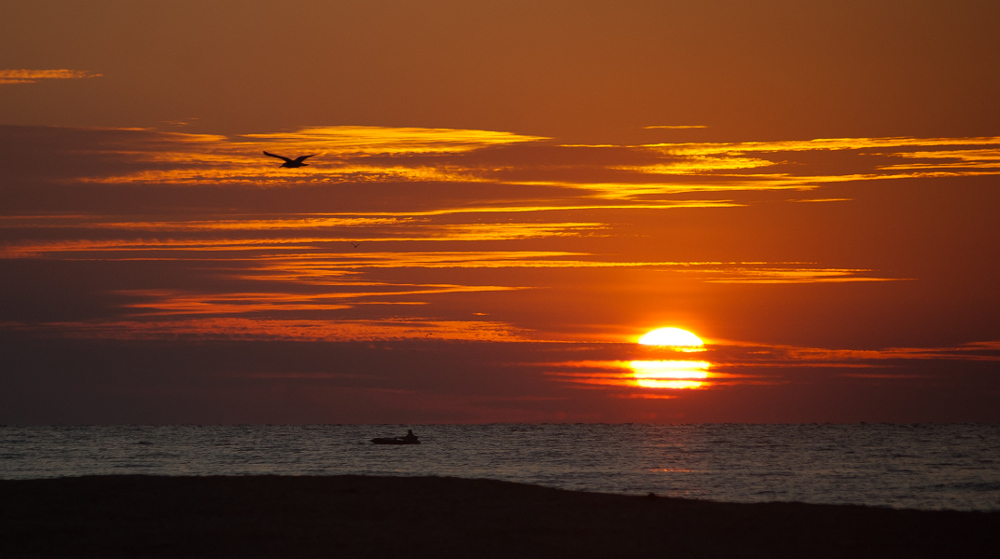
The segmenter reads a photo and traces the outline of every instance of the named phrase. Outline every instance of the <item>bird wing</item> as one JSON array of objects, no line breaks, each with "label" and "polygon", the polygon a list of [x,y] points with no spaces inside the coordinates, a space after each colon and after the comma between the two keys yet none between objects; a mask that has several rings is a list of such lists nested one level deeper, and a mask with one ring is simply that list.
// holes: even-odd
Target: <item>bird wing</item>
[{"label": "bird wing", "polygon": [[263,154],[269,156],[281,159],[287,162],[291,162],[292,160],[286,157],[270,153],[264,150]]},{"label": "bird wing", "polygon": [[295,162],[301,163],[307,158],[315,156],[317,154],[312,154],[310,155],[304,155],[299,157],[295,159]]}]

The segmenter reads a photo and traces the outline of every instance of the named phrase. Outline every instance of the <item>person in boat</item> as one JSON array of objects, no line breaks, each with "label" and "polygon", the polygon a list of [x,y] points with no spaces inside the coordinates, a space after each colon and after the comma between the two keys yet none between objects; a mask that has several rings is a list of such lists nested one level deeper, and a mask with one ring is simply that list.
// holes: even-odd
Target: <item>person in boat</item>
[{"label": "person in boat", "polygon": [[409,443],[415,443],[419,440],[417,436],[413,434],[412,430],[408,430],[408,434],[403,437],[402,438],[403,441]]}]

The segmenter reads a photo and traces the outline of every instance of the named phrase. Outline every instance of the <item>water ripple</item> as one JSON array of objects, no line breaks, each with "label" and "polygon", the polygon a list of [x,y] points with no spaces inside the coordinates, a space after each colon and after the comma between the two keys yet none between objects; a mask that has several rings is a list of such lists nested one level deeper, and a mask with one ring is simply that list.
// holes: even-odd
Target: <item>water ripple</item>
[{"label": "water ripple", "polygon": [[[499,479],[571,489],[614,493],[662,495],[739,502],[780,501],[884,506],[925,509],[1000,510],[1000,425],[877,425],[639,425],[400,425],[221,426],[0,427],[0,480],[107,474],[214,475],[274,474],[279,475],[435,475]],[[402,434],[409,426],[425,444],[409,446],[376,446],[367,442],[371,437]]]}]

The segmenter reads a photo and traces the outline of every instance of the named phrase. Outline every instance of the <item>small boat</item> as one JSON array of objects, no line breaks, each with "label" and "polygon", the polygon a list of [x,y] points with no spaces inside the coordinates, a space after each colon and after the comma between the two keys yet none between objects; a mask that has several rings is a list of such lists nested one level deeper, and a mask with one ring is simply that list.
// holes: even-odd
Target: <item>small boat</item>
[{"label": "small boat", "polygon": [[412,430],[408,430],[407,434],[408,435],[388,438],[375,438],[371,440],[372,443],[377,444],[391,444],[395,445],[404,444],[421,444],[417,437]]},{"label": "small boat", "polygon": [[375,444],[391,444],[395,445],[410,444],[420,444],[420,440],[406,440],[402,437],[395,437],[391,438],[377,438],[371,439],[371,442]]}]

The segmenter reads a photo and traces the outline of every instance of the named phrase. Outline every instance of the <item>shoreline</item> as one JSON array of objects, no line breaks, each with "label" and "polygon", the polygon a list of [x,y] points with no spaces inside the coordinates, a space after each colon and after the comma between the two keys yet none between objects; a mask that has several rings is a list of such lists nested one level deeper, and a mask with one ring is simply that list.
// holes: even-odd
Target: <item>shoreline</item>
[{"label": "shoreline", "polygon": [[342,557],[626,557],[649,556],[706,557],[941,557],[946,556],[983,557],[1000,555],[1000,512],[928,511],[847,505],[823,505],[792,502],[738,503],[578,492],[503,481],[441,477],[337,476],[168,476],[122,475],[0,481],[0,557],[59,556],[162,557],[248,556],[267,557],[334,555]]}]

